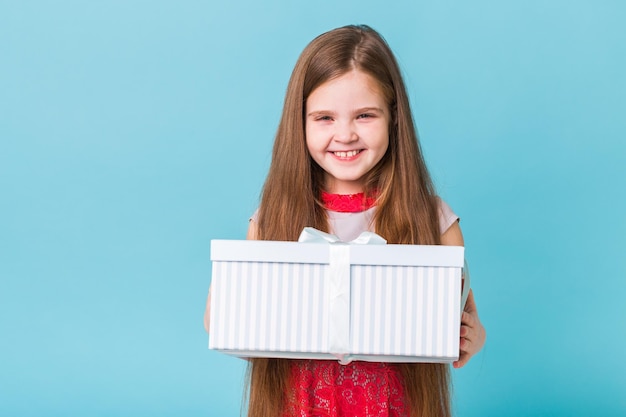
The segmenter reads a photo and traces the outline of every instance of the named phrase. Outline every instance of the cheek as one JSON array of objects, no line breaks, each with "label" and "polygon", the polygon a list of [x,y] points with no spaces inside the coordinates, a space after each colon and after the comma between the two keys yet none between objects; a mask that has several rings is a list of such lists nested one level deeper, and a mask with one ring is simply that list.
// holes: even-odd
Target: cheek
[{"label": "cheek", "polygon": [[383,159],[386,154],[389,153],[390,145],[389,133],[386,129],[385,132],[381,132],[378,149],[379,148],[378,154],[379,160],[379,161]]},{"label": "cheek", "polygon": [[388,141],[382,145],[378,154],[378,162],[379,162],[385,158],[385,154],[386,155],[390,152],[389,148],[389,144]]},{"label": "cheek", "polygon": [[325,148],[326,144],[325,137],[322,131],[313,127],[305,128],[305,142],[309,151],[317,150]]},{"label": "cheek", "polygon": [[314,136],[309,134],[307,134],[305,140],[306,147],[309,154],[312,158],[317,159],[317,156],[320,152],[320,146],[318,141],[316,141]]},{"label": "cheek", "polygon": [[386,150],[389,146],[390,141],[389,134],[389,130],[386,128],[381,128],[378,134],[378,139],[379,147]]}]

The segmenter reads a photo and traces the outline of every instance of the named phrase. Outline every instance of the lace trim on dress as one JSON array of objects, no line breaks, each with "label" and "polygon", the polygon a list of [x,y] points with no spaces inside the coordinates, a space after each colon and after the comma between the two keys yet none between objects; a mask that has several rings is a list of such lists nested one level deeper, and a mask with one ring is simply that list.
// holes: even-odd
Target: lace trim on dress
[{"label": "lace trim on dress", "polygon": [[376,196],[374,195],[366,196],[365,193],[347,194],[333,194],[322,190],[321,194],[321,198],[327,210],[338,212],[348,212],[352,213],[364,211],[374,206],[376,202]]},{"label": "lace trim on dress", "polygon": [[291,376],[294,389],[289,393],[284,417],[309,417],[313,416],[336,417],[406,417],[408,413],[404,400],[402,382],[396,365],[384,363],[352,362],[347,365],[342,365],[335,361],[307,360],[299,360],[292,363]]}]

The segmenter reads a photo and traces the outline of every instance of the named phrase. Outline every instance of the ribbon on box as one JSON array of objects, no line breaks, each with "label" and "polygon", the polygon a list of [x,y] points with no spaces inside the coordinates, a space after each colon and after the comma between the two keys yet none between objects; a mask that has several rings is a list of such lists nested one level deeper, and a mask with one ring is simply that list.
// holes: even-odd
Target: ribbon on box
[{"label": "ribbon on box", "polygon": [[385,239],[373,232],[363,232],[354,240],[347,242],[341,241],[336,235],[327,233],[311,227],[305,227],[302,231],[297,242],[304,243],[327,243],[350,244],[381,244],[383,245],[387,243]]},{"label": "ribbon on box", "polygon": [[329,284],[328,288],[329,310],[329,317],[333,318],[329,322],[329,328],[330,352],[344,365],[350,362],[348,355],[350,344],[349,336],[350,321],[350,244],[387,244],[386,240],[373,232],[363,232],[355,239],[349,242],[342,242],[337,236],[309,227],[305,227],[297,241],[309,243],[324,243],[329,244],[329,267],[328,274]]}]

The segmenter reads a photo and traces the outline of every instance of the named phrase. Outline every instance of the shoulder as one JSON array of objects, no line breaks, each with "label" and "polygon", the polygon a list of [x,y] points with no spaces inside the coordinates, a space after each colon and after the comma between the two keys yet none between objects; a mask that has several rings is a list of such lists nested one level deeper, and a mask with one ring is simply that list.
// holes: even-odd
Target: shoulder
[{"label": "shoulder", "polygon": [[445,201],[438,197],[437,197],[439,216],[441,239],[441,245],[458,246],[464,246],[464,240],[459,223],[460,219],[459,217],[450,207]]},{"label": "shoulder", "polygon": [[455,213],[447,203],[439,197],[437,197],[438,211],[439,216],[440,232],[442,236],[453,226],[458,224],[460,220],[459,216]]},{"label": "shoulder", "polygon": [[247,233],[246,239],[251,240],[257,240],[258,238],[258,227],[257,223],[254,219],[250,219],[249,221],[249,225]]},{"label": "shoulder", "polygon": [[258,222],[259,209],[258,207],[250,217],[249,220],[252,221]]},{"label": "shoulder", "polygon": [[253,214],[249,219],[249,225],[247,233],[246,239],[251,240],[257,240],[258,236],[258,211],[259,213],[258,207]]},{"label": "shoulder", "polygon": [[441,245],[458,246],[464,246],[464,241],[460,226],[458,221],[452,224],[451,226],[446,229],[446,231],[441,234]]}]

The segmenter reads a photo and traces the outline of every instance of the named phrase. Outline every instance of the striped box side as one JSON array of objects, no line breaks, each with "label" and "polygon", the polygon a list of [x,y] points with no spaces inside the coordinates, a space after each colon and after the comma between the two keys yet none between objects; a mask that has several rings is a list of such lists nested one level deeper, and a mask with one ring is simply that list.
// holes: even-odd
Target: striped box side
[{"label": "striped box side", "polygon": [[458,355],[458,343],[460,308],[460,268],[438,267],[377,267],[356,265],[352,267],[352,309],[351,313],[352,343],[353,354],[366,355],[432,357],[452,358]]},{"label": "striped box side", "polygon": [[325,279],[327,265],[257,262],[213,261],[211,313],[211,326],[209,338],[209,347],[213,349],[235,351],[283,352],[328,352],[328,297]]}]

